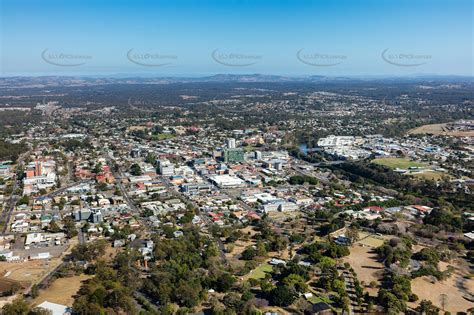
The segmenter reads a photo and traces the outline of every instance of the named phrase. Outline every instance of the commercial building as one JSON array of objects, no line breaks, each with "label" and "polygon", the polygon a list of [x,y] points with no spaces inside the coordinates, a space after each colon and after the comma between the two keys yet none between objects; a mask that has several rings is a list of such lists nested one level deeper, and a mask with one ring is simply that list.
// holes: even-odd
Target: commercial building
[{"label": "commercial building", "polygon": [[244,151],[240,149],[225,149],[223,152],[223,156],[224,162],[229,163],[235,163],[244,161],[245,159]]},{"label": "commercial building", "polygon": [[234,176],[228,175],[217,175],[210,177],[210,181],[214,182],[212,183],[220,188],[230,188],[241,187],[245,185],[245,182],[239,178]]},{"label": "commercial building", "polygon": [[235,149],[236,147],[236,140],[234,138],[231,138],[227,139],[227,148],[230,149]]}]

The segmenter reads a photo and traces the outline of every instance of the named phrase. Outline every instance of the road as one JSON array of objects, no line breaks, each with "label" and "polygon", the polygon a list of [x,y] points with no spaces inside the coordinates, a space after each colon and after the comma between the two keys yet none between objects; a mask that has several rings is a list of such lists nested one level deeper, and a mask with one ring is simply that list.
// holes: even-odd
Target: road
[{"label": "road", "polygon": [[68,185],[60,188],[56,190],[50,192],[44,195],[41,196],[43,197],[53,197],[57,196],[65,191],[70,188],[81,184],[90,182],[90,180],[80,180],[82,181],[75,182]]},{"label": "road", "polygon": [[[17,178],[17,174],[15,173],[13,176],[13,184],[12,191],[7,207],[4,208],[0,218],[0,222],[3,222],[4,224],[2,228],[2,235],[5,235],[9,226],[9,223],[16,204],[18,197],[16,194],[16,189],[18,188],[18,184],[19,180]],[[15,170],[15,172],[19,168],[17,167],[22,165],[24,160],[30,153],[30,151],[27,151],[19,156],[17,162],[17,166]]]},{"label": "road", "polygon": [[110,168],[111,172],[115,179],[123,197],[128,206],[134,211],[137,212],[139,211],[137,207],[133,201],[130,197],[127,190],[123,185],[122,181],[123,175],[120,169],[119,169],[117,173],[114,168],[114,162],[110,156],[106,152],[106,157],[107,163]]}]

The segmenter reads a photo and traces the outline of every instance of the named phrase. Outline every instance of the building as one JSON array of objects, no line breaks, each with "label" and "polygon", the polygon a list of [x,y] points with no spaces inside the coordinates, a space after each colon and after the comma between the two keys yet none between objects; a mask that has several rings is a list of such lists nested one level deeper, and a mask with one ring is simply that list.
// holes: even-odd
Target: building
[{"label": "building", "polygon": [[235,149],[236,147],[236,140],[234,138],[231,138],[227,139],[227,148],[230,149]]},{"label": "building", "polygon": [[232,163],[243,162],[245,159],[244,151],[240,149],[234,149],[225,149],[223,152],[223,158],[224,162],[228,163]]},{"label": "building", "polygon": [[188,183],[181,185],[181,191],[186,193],[195,194],[203,191],[208,192],[209,192],[212,190],[212,186],[208,184],[202,183]]},{"label": "building", "polygon": [[11,167],[8,165],[0,165],[0,177],[6,177],[10,176]]},{"label": "building", "polygon": [[99,223],[103,221],[103,216],[101,210],[102,209],[82,209],[74,212],[74,217],[76,221],[89,221],[93,223]]},{"label": "building", "polygon": [[38,305],[37,307],[50,311],[52,315],[68,315],[72,314],[72,309],[69,307],[65,305],[58,304],[46,301],[44,301],[44,302]]},{"label": "building", "polygon": [[214,182],[212,183],[220,188],[232,188],[241,187],[245,185],[245,182],[239,178],[234,176],[228,175],[217,175],[210,177],[210,181]]},{"label": "building", "polygon": [[170,161],[166,160],[157,160],[157,165],[159,174],[163,176],[169,176],[167,177],[174,175],[174,166]]},{"label": "building", "polygon": [[24,194],[28,195],[34,192],[37,192],[42,189],[46,189],[54,187],[56,184],[56,173],[54,172],[56,165],[54,161],[35,161],[29,163],[26,168],[25,177],[23,181],[24,189]]}]

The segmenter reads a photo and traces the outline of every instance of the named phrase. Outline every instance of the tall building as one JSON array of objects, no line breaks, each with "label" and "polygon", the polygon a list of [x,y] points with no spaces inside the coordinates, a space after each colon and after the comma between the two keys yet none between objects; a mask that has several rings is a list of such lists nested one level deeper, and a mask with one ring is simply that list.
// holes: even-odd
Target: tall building
[{"label": "tall building", "polygon": [[231,138],[227,139],[227,148],[230,149],[235,149],[236,147],[236,140],[234,138]]}]

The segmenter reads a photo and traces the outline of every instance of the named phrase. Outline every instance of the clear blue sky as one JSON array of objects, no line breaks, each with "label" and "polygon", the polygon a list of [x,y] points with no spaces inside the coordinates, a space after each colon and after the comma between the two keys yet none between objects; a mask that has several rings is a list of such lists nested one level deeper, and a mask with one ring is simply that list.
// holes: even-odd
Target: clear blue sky
[{"label": "clear blue sky", "polygon": [[223,0],[172,0],[168,1],[118,0],[1,0],[1,75],[99,74],[190,75],[196,76],[220,73],[251,73],[301,75],[387,75],[440,74],[473,75],[473,0],[326,0],[303,1]]}]

